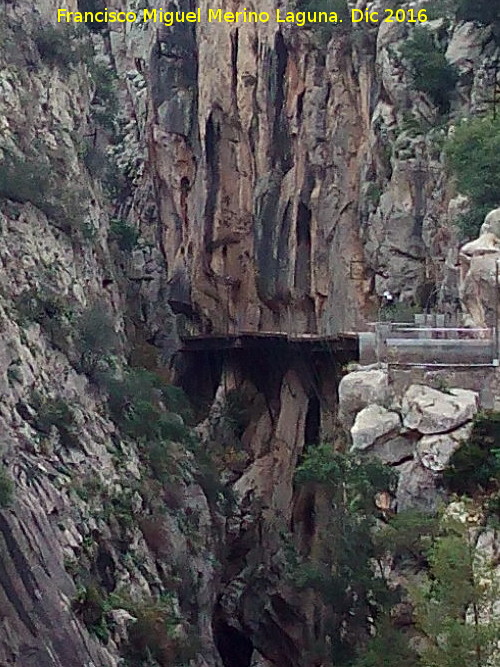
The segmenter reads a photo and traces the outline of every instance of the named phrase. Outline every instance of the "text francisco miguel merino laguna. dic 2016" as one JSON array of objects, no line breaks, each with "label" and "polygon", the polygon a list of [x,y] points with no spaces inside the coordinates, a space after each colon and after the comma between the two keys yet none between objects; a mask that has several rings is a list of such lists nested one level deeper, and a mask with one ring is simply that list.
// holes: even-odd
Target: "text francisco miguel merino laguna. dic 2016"
[{"label": "text francisco miguel merino laguna. dic 2016", "polygon": [[106,8],[102,11],[92,12],[75,12],[64,9],[57,9],[57,22],[62,23],[123,23],[146,22],[161,23],[169,27],[177,23],[266,23],[274,19],[276,23],[293,23],[299,26],[305,26],[315,23],[340,23],[344,22],[361,23],[425,23],[428,19],[425,9],[418,10],[413,8],[377,11],[351,9],[348,16],[342,16],[336,12],[310,11],[290,11],[282,9],[277,9],[273,12],[256,12],[245,9],[235,12],[230,12],[220,9],[210,8],[203,13],[200,7],[195,11],[167,11],[162,8],[156,9],[143,9],[140,13],[110,10]]}]

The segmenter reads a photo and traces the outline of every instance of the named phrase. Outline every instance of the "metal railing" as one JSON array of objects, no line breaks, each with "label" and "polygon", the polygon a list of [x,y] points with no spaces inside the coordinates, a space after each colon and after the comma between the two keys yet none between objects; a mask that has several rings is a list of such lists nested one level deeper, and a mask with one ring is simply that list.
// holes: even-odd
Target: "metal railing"
[{"label": "metal railing", "polygon": [[496,331],[493,327],[477,328],[434,326],[417,326],[406,323],[386,322],[378,322],[371,325],[372,331],[360,335],[360,360],[367,363],[380,362],[398,366],[498,366],[496,343]]}]

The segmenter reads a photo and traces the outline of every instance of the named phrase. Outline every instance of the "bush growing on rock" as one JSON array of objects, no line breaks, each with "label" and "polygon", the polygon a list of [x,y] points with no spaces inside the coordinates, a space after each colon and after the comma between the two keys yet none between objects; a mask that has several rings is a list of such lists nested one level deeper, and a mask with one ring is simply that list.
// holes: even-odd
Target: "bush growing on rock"
[{"label": "bush growing on rock", "polygon": [[50,24],[40,25],[34,32],[33,37],[36,46],[43,61],[50,66],[59,66],[62,70],[67,70],[72,66],[76,65],[81,59],[81,54],[75,46],[74,40],[75,34],[68,28],[64,28],[56,27]]},{"label": "bush growing on rock", "polygon": [[26,290],[20,294],[15,303],[19,316],[19,323],[25,326],[33,322],[38,323],[54,346],[59,350],[67,351],[69,338],[69,325],[72,315],[72,308],[65,297],[47,288],[43,290],[36,288]]},{"label": "bush growing on rock", "polygon": [[62,179],[55,177],[55,170],[46,156],[34,154],[18,156],[6,151],[0,161],[0,198],[8,199],[21,204],[30,203],[44,213],[55,226],[68,233],[82,231],[85,227],[86,210],[83,200],[82,192],[72,184],[65,183]]},{"label": "bush growing on rock", "polygon": [[424,639],[419,664],[423,667],[480,667],[499,664],[498,640],[500,629],[498,615],[494,610],[498,600],[499,582],[493,559],[487,554],[476,549],[474,533],[475,529],[460,520],[447,518],[443,521],[441,533],[428,551],[429,570],[424,580],[410,589],[417,629]]},{"label": "bush growing on rock", "polygon": [[109,376],[105,378],[104,387],[108,395],[108,405],[112,418],[124,434],[140,443],[140,450],[149,467],[152,477],[162,483],[167,482],[175,468],[175,462],[172,457],[172,444],[176,443],[192,448],[194,447],[194,439],[191,431],[184,421],[183,414],[189,421],[191,414],[187,399],[182,391],[165,384],[156,374],[141,368],[126,370],[121,378]]},{"label": "bush growing on rock", "polygon": [[[320,595],[328,610],[325,632],[331,637],[331,650],[337,664],[349,664],[354,655],[356,640],[366,623],[366,618],[377,610],[384,608],[392,601],[392,595],[384,579],[374,577],[373,563],[377,556],[377,546],[373,538],[373,530],[379,511],[376,504],[376,497],[379,492],[395,490],[396,476],[390,468],[375,460],[360,462],[350,455],[335,452],[330,444],[322,444],[308,449],[302,463],[297,469],[295,480],[299,484],[317,488],[328,505],[328,524],[322,527],[322,535],[309,558],[300,558],[292,565],[290,574],[292,582],[297,588],[314,590]],[[324,646],[325,655],[330,649]]]},{"label": "bush growing on rock", "polygon": [[409,63],[412,76],[417,89],[427,95],[443,114],[450,111],[451,97],[458,79],[458,71],[446,60],[444,48],[437,44],[431,32],[423,27],[418,27],[413,32],[411,36],[403,45],[401,49],[401,54]]},{"label": "bush growing on rock", "polygon": [[113,320],[111,315],[103,304],[97,303],[86,308],[80,316],[76,329],[76,346],[80,356],[80,367],[84,372],[94,376],[101,362],[107,369],[106,357],[115,352],[118,346],[118,337],[115,331]]},{"label": "bush growing on rock", "polygon": [[[352,667],[384,667],[391,665],[430,667],[480,667],[497,664],[498,654],[497,643],[500,627],[498,617],[493,611],[498,598],[499,583],[493,553],[478,550],[475,545],[477,526],[469,526],[467,512],[459,520],[445,513],[439,516],[431,517],[418,516],[414,513],[394,517],[378,537],[392,555],[394,546],[408,548],[418,568],[418,578],[408,575],[404,577],[406,591],[403,615],[406,619],[404,624],[412,627],[411,635],[405,635],[403,630],[391,622],[391,614],[382,613],[375,622],[376,632]],[[418,642],[408,642],[409,636],[418,637]],[[413,650],[418,646],[418,654]]]},{"label": "bush growing on rock", "polygon": [[500,446],[500,412],[487,412],[476,416],[470,438],[451,457],[448,468],[444,473],[444,483],[450,491],[460,494],[474,495],[480,492],[494,491],[500,489],[500,461],[497,451]]},{"label": "bush growing on rock", "polygon": [[125,252],[132,252],[137,245],[139,237],[139,233],[137,229],[122,219],[112,219],[110,226],[110,236],[111,240],[115,241],[120,249]]},{"label": "bush growing on rock", "polygon": [[14,488],[13,483],[6,470],[6,468],[3,463],[0,463],[0,509],[8,507],[12,503],[13,492]]},{"label": "bush growing on rock", "polygon": [[39,208],[43,203],[43,192],[47,190],[50,186],[50,169],[49,164],[23,157],[16,156],[10,153],[6,153],[3,158],[0,164],[0,197],[24,204],[30,202]]},{"label": "bush growing on rock", "polygon": [[106,614],[109,610],[106,598],[102,590],[95,585],[89,585],[78,590],[77,594],[72,603],[72,607],[76,614],[80,616],[90,633],[94,635],[103,642],[107,642],[109,638],[109,630],[106,620]]},{"label": "bush growing on rock", "polygon": [[140,439],[153,440],[158,439],[181,442],[185,441],[188,435],[188,430],[184,424],[182,417],[167,411],[162,403],[161,380],[154,374],[144,369],[128,369],[122,378],[110,378],[107,383],[108,400],[111,414],[115,420],[126,434]]},{"label": "bush growing on rock", "polygon": [[315,12],[327,12],[325,13],[336,12],[340,20],[341,18],[343,23],[323,23],[318,22],[306,24],[307,27],[311,29],[318,38],[320,46],[325,46],[329,40],[335,33],[339,34],[346,33],[352,25],[350,18],[349,8],[346,0],[296,0],[295,7],[296,11]]},{"label": "bush growing on rock", "polygon": [[37,415],[32,420],[32,426],[38,431],[45,436],[49,436],[52,427],[55,427],[58,433],[61,444],[68,448],[74,448],[78,447],[80,442],[78,429],[73,408],[63,397],[49,398],[44,398],[35,391],[32,396],[32,403]]},{"label": "bush growing on rock", "polygon": [[145,664],[145,661],[155,660],[156,664],[165,665],[183,664],[195,655],[197,645],[193,638],[188,643],[180,630],[182,619],[176,614],[170,598],[166,596],[157,601],[153,600],[143,602],[129,610],[137,620],[130,628],[128,645],[125,650],[129,665],[138,667]]},{"label": "bush growing on rock", "polygon": [[456,222],[465,236],[476,237],[486,214],[500,205],[500,118],[485,117],[466,119],[457,126],[446,143],[445,150],[449,170],[455,176],[459,192],[469,198],[471,206],[470,211],[461,219]]},{"label": "bush growing on rock", "polygon": [[116,87],[117,79],[116,73],[107,64],[92,61],[89,66],[91,78],[95,86],[94,97],[92,101],[92,116],[94,120],[104,128],[114,133],[115,129],[115,120],[119,111],[119,105]]}]

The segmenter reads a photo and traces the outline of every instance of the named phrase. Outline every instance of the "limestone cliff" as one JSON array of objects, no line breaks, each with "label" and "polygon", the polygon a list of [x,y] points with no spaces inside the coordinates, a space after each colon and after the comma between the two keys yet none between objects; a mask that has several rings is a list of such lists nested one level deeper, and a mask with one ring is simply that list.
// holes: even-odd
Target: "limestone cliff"
[{"label": "limestone cliff", "polygon": [[[440,299],[454,311],[459,296],[455,233],[449,221],[461,202],[444,170],[440,144],[448,130],[431,101],[416,90],[400,51],[410,29],[401,23],[333,29],[331,35],[278,24],[126,24],[55,27],[57,2],[6,1],[0,11],[0,267],[1,492],[14,482],[12,498],[0,511],[0,664],[22,667],[139,664],[264,667],[311,667],[312,648],[322,632],[323,604],[312,596],[296,594],[284,575],[288,547],[310,552],[323,506],[308,490],[296,494],[292,477],[305,445],[322,438],[339,446],[350,436],[351,423],[337,424],[337,386],[344,358],[263,346],[240,358],[190,359],[177,354],[180,335],[189,332],[275,331],[332,333],[360,329],[375,315],[386,288],[400,300],[423,307]],[[451,115],[483,109],[489,66],[497,54],[488,28],[438,19],[428,25],[459,70]],[[455,446],[453,433],[444,444],[426,430],[415,451],[398,430],[399,409],[375,414],[412,461],[401,460],[407,480],[424,489],[408,494],[410,503],[434,480],[429,452]],[[369,401],[352,410],[358,446],[364,447],[373,414],[356,415]],[[179,380],[196,406],[193,419],[167,383]],[[168,431],[169,453],[157,448],[148,426]],[[145,2],[110,0],[109,9],[143,10]],[[100,2],[68,0],[68,11],[100,9]],[[467,393],[461,405],[469,422],[475,398]],[[269,2],[255,1],[255,11],[270,10]],[[179,4],[181,10],[195,9],[195,3]]]}]

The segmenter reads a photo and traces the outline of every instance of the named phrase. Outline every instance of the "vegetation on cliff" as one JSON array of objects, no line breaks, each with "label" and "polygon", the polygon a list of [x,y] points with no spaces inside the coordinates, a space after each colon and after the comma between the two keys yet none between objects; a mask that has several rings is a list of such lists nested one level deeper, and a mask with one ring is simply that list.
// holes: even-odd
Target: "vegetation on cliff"
[{"label": "vegetation on cliff", "polygon": [[457,187],[460,193],[468,197],[470,205],[469,211],[456,221],[464,235],[471,237],[477,236],[480,227],[487,213],[500,205],[500,119],[487,116],[483,117],[465,119],[453,129],[445,146],[445,150],[449,168],[456,179]]},{"label": "vegetation on cliff", "polygon": [[428,95],[432,101],[442,114],[449,112],[451,104],[451,98],[458,80],[458,73],[455,67],[448,63],[445,54],[445,48],[437,42],[434,35],[425,27],[418,27],[412,33],[409,39],[403,43],[401,50],[402,55],[410,63],[410,69],[416,89]]},{"label": "vegetation on cliff", "polygon": [[[500,622],[493,612],[498,593],[498,583],[494,562],[488,554],[475,549],[479,526],[469,524],[465,508],[456,516],[444,509],[434,516],[411,510],[395,514],[380,510],[376,501],[378,494],[391,491],[396,480],[391,470],[374,460],[357,460],[351,456],[335,452],[329,444],[309,449],[296,474],[298,485],[313,485],[319,508],[324,502],[329,519],[309,554],[295,555],[291,562],[291,578],[297,588],[314,590],[326,606],[328,620],[323,639],[328,639],[326,644],[317,643],[311,650],[311,659],[329,656],[338,664],[359,667],[384,667],[388,665],[412,667],[486,667],[496,655]],[[477,443],[486,426],[483,418],[478,418],[473,441]],[[399,572],[399,584],[391,580],[387,558]],[[483,472],[490,480],[491,472]]]}]

